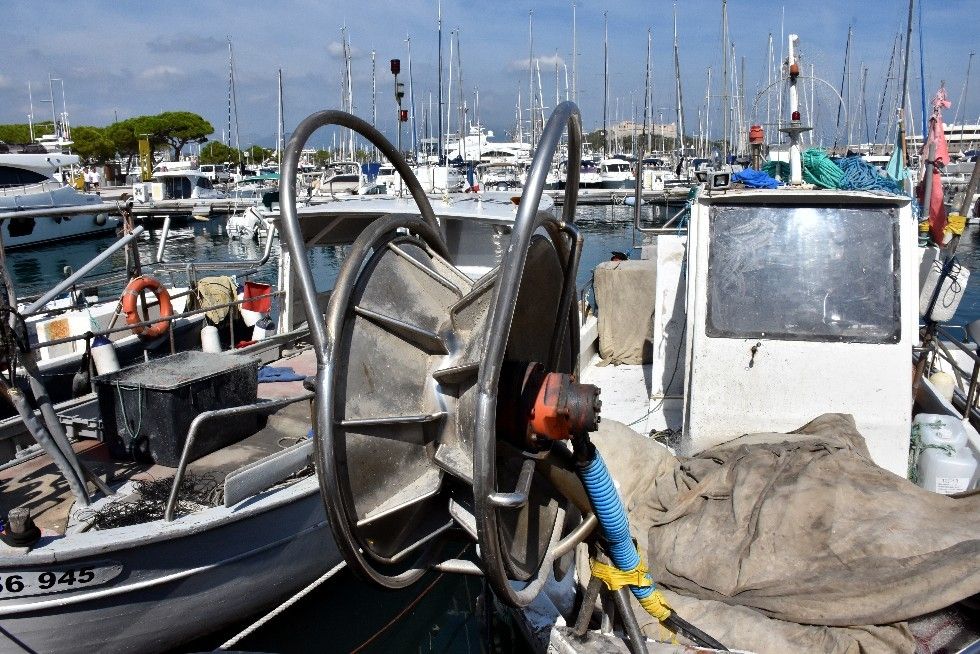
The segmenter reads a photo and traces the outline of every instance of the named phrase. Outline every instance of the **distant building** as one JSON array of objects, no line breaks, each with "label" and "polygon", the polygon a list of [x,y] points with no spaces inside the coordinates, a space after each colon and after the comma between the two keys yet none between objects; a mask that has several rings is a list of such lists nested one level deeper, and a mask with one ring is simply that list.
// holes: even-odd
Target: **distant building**
[{"label": "distant building", "polygon": [[[609,131],[609,139],[616,140],[631,138],[635,132],[638,136],[643,133],[644,127],[642,121],[625,120],[616,125],[610,126]],[[676,123],[662,124],[653,123],[651,126],[651,132],[652,136],[657,137],[675,138],[677,133]]]},{"label": "distant building", "polygon": [[[944,124],[944,132],[949,148],[954,151],[966,150],[977,147],[980,143],[980,124]],[[908,139],[910,147],[917,149],[921,148],[922,136],[910,135]]]}]

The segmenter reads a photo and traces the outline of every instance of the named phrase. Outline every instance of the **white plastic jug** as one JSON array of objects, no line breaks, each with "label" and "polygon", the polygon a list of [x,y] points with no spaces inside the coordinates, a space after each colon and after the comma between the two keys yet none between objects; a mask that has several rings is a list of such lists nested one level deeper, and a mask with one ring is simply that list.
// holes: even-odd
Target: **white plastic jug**
[{"label": "white plastic jug", "polygon": [[206,325],[201,330],[201,335],[202,351],[210,353],[219,353],[222,351],[217,327],[210,325]]},{"label": "white plastic jug", "polygon": [[120,365],[112,342],[106,336],[99,336],[92,340],[91,353],[98,375],[105,375],[120,370]]},{"label": "white plastic jug", "polygon": [[923,448],[918,461],[919,485],[928,490],[943,494],[959,493],[969,489],[977,468],[978,463],[967,443],[968,437],[962,422],[956,417],[939,414],[918,414],[913,421],[913,428],[918,430]]},{"label": "white plastic jug", "polygon": [[275,334],[276,332],[276,327],[270,316],[263,316],[255,325],[253,329],[252,338],[253,341],[263,340]]}]

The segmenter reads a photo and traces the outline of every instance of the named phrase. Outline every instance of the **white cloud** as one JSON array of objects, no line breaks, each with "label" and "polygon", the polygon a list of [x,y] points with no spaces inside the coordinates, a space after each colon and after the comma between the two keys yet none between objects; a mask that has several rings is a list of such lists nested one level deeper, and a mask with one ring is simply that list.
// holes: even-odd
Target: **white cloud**
[{"label": "white cloud", "polygon": [[13,85],[10,79],[6,76],[0,73],[0,89],[4,89],[9,88]]},{"label": "white cloud", "polygon": [[[342,42],[332,41],[327,46],[327,51],[330,56],[337,59],[342,59],[344,55],[344,47]],[[352,58],[355,59],[359,57],[361,53],[359,49],[349,45],[349,51]]]},{"label": "white cloud", "polygon": [[175,67],[167,65],[159,65],[144,70],[140,73],[139,77],[146,80],[152,80],[180,75],[182,71]]},{"label": "white cloud", "polygon": [[[564,65],[564,59],[556,54],[535,57],[533,61],[536,65],[545,70],[554,68],[556,64],[560,67]],[[510,70],[525,71],[529,70],[529,59],[514,60],[509,65]]]}]

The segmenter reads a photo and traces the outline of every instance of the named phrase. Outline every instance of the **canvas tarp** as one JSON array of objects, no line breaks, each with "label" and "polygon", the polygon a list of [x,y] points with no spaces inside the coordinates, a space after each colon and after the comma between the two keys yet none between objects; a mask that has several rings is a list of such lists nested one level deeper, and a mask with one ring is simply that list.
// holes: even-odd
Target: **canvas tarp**
[{"label": "canvas tarp", "polygon": [[[665,589],[679,614],[731,647],[759,652],[813,651],[832,652],[913,652],[916,643],[902,621],[938,610],[980,592],[980,494],[956,499],[928,492],[873,464],[850,415],[825,414],[791,434],[749,434],[688,458],[676,458],[660,445],[608,420],[594,437],[626,502],[635,538],[656,582]],[[662,635],[649,616],[640,616],[649,636]]]},{"label": "canvas tarp", "polygon": [[656,262],[652,260],[606,261],[596,266],[594,277],[595,296],[598,307],[598,329],[599,353],[604,364],[638,364],[649,363],[652,359],[653,317],[656,298]]}]

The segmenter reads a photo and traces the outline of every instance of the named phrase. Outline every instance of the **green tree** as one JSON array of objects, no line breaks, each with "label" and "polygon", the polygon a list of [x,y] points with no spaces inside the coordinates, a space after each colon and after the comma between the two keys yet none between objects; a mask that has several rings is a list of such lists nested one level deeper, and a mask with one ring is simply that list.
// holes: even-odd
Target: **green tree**
[{"label": "green tree", "polygon": [[[29,124],[8,124],[4,125],[0,125],[0,141],[11,144],[27,144],[31,143],[30,128]],[[35,138],[39,137],[44,134],[53,133],[53,128],[51,123],[38,123],[34,125],[34,132]]]},{"label": "green tree", "polygon": [[104,163],[115,157],[116,149],[114,142],[105,133],[105,129],[87,126],[77,126],[71,130],[71,138],[73,142],[72,150],[84,161],[90,163]]},{"label": "green tree", "polygon": [[323,167],[327,164],[332,160],[331,153],[327,150],[318,150],[314,153],[313,158],[314,164],[319,167]]},{"label": "green tree", "polygon": [[237,149],[228,146],[218,141],[212,141],[202,148],[199,161],[203,164],[225,163],[229,162],[235,164],[239,161],[240,153]]},{"label": "green tree", "polygon": [[209,122],[199,115],[191,112],[181,111],[165,112],[153,117],[153,128],[152,133],[161,141],[172,147],[174,151],[174,158],[179,159],[183,147],[190,143],[203,143],[207,141],[207,137],[214,132],[214,128]]},{"label": "green tree", "polygon": [[255,166],[259,165],[273,154],[275,152],[257,145],[252,145],[244,151],[248,159],[250,165]]}]

